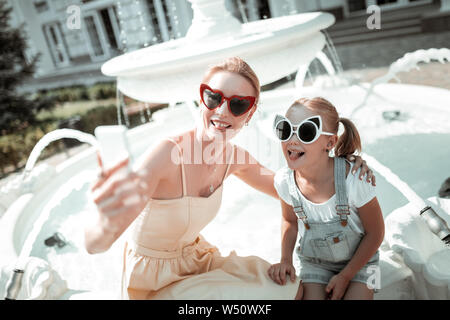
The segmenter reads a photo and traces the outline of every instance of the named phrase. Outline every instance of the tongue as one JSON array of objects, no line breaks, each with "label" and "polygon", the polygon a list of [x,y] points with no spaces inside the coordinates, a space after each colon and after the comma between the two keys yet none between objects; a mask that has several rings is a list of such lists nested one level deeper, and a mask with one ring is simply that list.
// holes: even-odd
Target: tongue
[{"label": "tongue", "polygon": [[300,158],[303,154],[304,153],[294,152],[291,151],[289,154],[289,156],[290,160],[294,161]]}]

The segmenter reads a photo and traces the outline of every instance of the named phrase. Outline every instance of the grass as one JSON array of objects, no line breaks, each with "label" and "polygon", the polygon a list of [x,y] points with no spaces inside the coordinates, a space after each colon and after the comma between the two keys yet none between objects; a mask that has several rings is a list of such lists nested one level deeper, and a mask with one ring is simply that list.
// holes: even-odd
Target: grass
[{"label": "grass", "polygon": [[68,102],[58,105],[51,111],[42,111],[37,115],[37,119],[41,121],[50,120],[50,119],[57,120],[67,119],[76,115],[80,115],[84,114],[91,109],[95,108],[102,105],[111,105],[116,103],[116,98],[101,100],[84,101]]}]

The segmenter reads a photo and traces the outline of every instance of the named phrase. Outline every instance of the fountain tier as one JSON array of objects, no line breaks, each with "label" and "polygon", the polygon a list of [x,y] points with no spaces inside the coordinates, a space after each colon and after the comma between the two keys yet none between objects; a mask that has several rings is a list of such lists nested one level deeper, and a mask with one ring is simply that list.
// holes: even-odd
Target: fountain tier
[{"label": "fountain tier", "polygon": [[242,25],[240,32],[232,36],[225,34],[221,37],[209,37],[202,39],[183,38],[131,52],[112,59],[102,66],[102,72],[106,75],[116,77],[118,89],[125,94],[137,100],[149,102],[172,102],[193,100],[198,98],[198,87],[204,73],[209,65],[216,63],[230,56],[238,56],[246,60],[255,71],[259,78],[262,85],[275,81],[294,72],[301,66],[309,64],[323,47],[325,43],[325,36],[319,31],[328,27],[334,23],[334,16],[327,13],[314,12],[256,21]]}]

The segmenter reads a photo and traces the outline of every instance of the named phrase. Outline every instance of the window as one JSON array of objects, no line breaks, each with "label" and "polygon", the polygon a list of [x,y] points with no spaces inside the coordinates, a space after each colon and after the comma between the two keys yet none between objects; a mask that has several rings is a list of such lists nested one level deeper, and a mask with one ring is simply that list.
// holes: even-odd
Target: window
[{"label": "window", "polygon": [[366,1],[364,0],[348,0],[348,8],[349,12],[353,12],[357,11],[366,10],[367,8]]},{"label": "window", "polygon": [[[270,6],[268,0],[253,1],[241,0],[232,0],[232,6],[234,7],[234,11],[233,15],[242,22],[244,22],[244,18],[243,15],[245,15],[245,19],[249,21],[253,21],[254,20],[271,18]],[[252,8],[248,7],[250,6],[255,6]]]},{"label": "window", "polygon": [[117,18],[115,7],[106,8],[100,11],[100,15],[103,25],[105,29],[105,33],[107,37],[108,47],[115,53],[119,52],[120,37],[119,24]]},{"label": "window", "polygon": [[169,37],[172,39],[176,38],[173,26],[171,24],[170,14],[168,9],[167,4],[165,0],[161,0],[162,6],[164,11],[164,15],[167,26],[168,34],[169,32]]},{"label": "window", "polygon": [[68,51],[64,40],[63,35],[60,23],[56,22],[57,23],[53,23],[45,25],[43,27],[44,34],[53,60],[56,66],[66,66],[70,64]]},{"label": "window", "polygon": [[89,41],[90,41],[91,54],[95,57],[101,57],[105,55],[105,51],[102,45],[99,32],[98,27],[95,20],[95,16],[93,14],[92,16],[88,16],[84,18],[84,19],[86,26]]},{"label": "window", "polygon": [[382,5],[387,4],[396,3],[399,1],[397,0],[377,0],[377,5]]},{"label": "window", "polygon": [[40,13],[44,12],[49,10],[49,6],[46,0],[35,0],[34,2],[34,6],[37,12]]},{"label": "window", "polygon": [[267,18],[271,18],[271,14],[269,5],[268,0],[263,0],[261,1],[257,1],[260,18],[261,19]]},{"label": "window", "polygon": [[171,23],[170,16],[170,12],[165,1],[166,0],[147,0],[147,3],[152,21],[151,21],[155,34],[156,39],[157,37],[158,42],[167,41],[171,39],[171,38],[175,38],[175,31]]},{"label": "window", "polygon": [[159,25],[156,11],[153,0],[148,0],[147,3],[148,8],[151,21],[151,26],[153,27],[154,33],[154,37],[152,40],[153,44],[154,43],[164,42],[163,41],[161,30]]},{"label": "window", "polygon": [[92,61],[100,61],[119,54],[121,49],[119,22],[117,16],[116,8],[114,6],[92,11],[83,15],[83,19],[85,26],[82,28],[83,30],[90,56]]}]

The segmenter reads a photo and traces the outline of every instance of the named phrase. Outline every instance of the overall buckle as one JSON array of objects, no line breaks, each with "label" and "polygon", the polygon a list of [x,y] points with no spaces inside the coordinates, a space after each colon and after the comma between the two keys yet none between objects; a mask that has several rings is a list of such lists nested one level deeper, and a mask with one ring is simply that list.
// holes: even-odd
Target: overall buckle
[{"label": "overall buckle", "polygon": [[341,225],[345,227],[348,224],[347,217],[350,213],[349,206],[347,205],[336,205],[336,211],[337,213],[340,217]]}]

